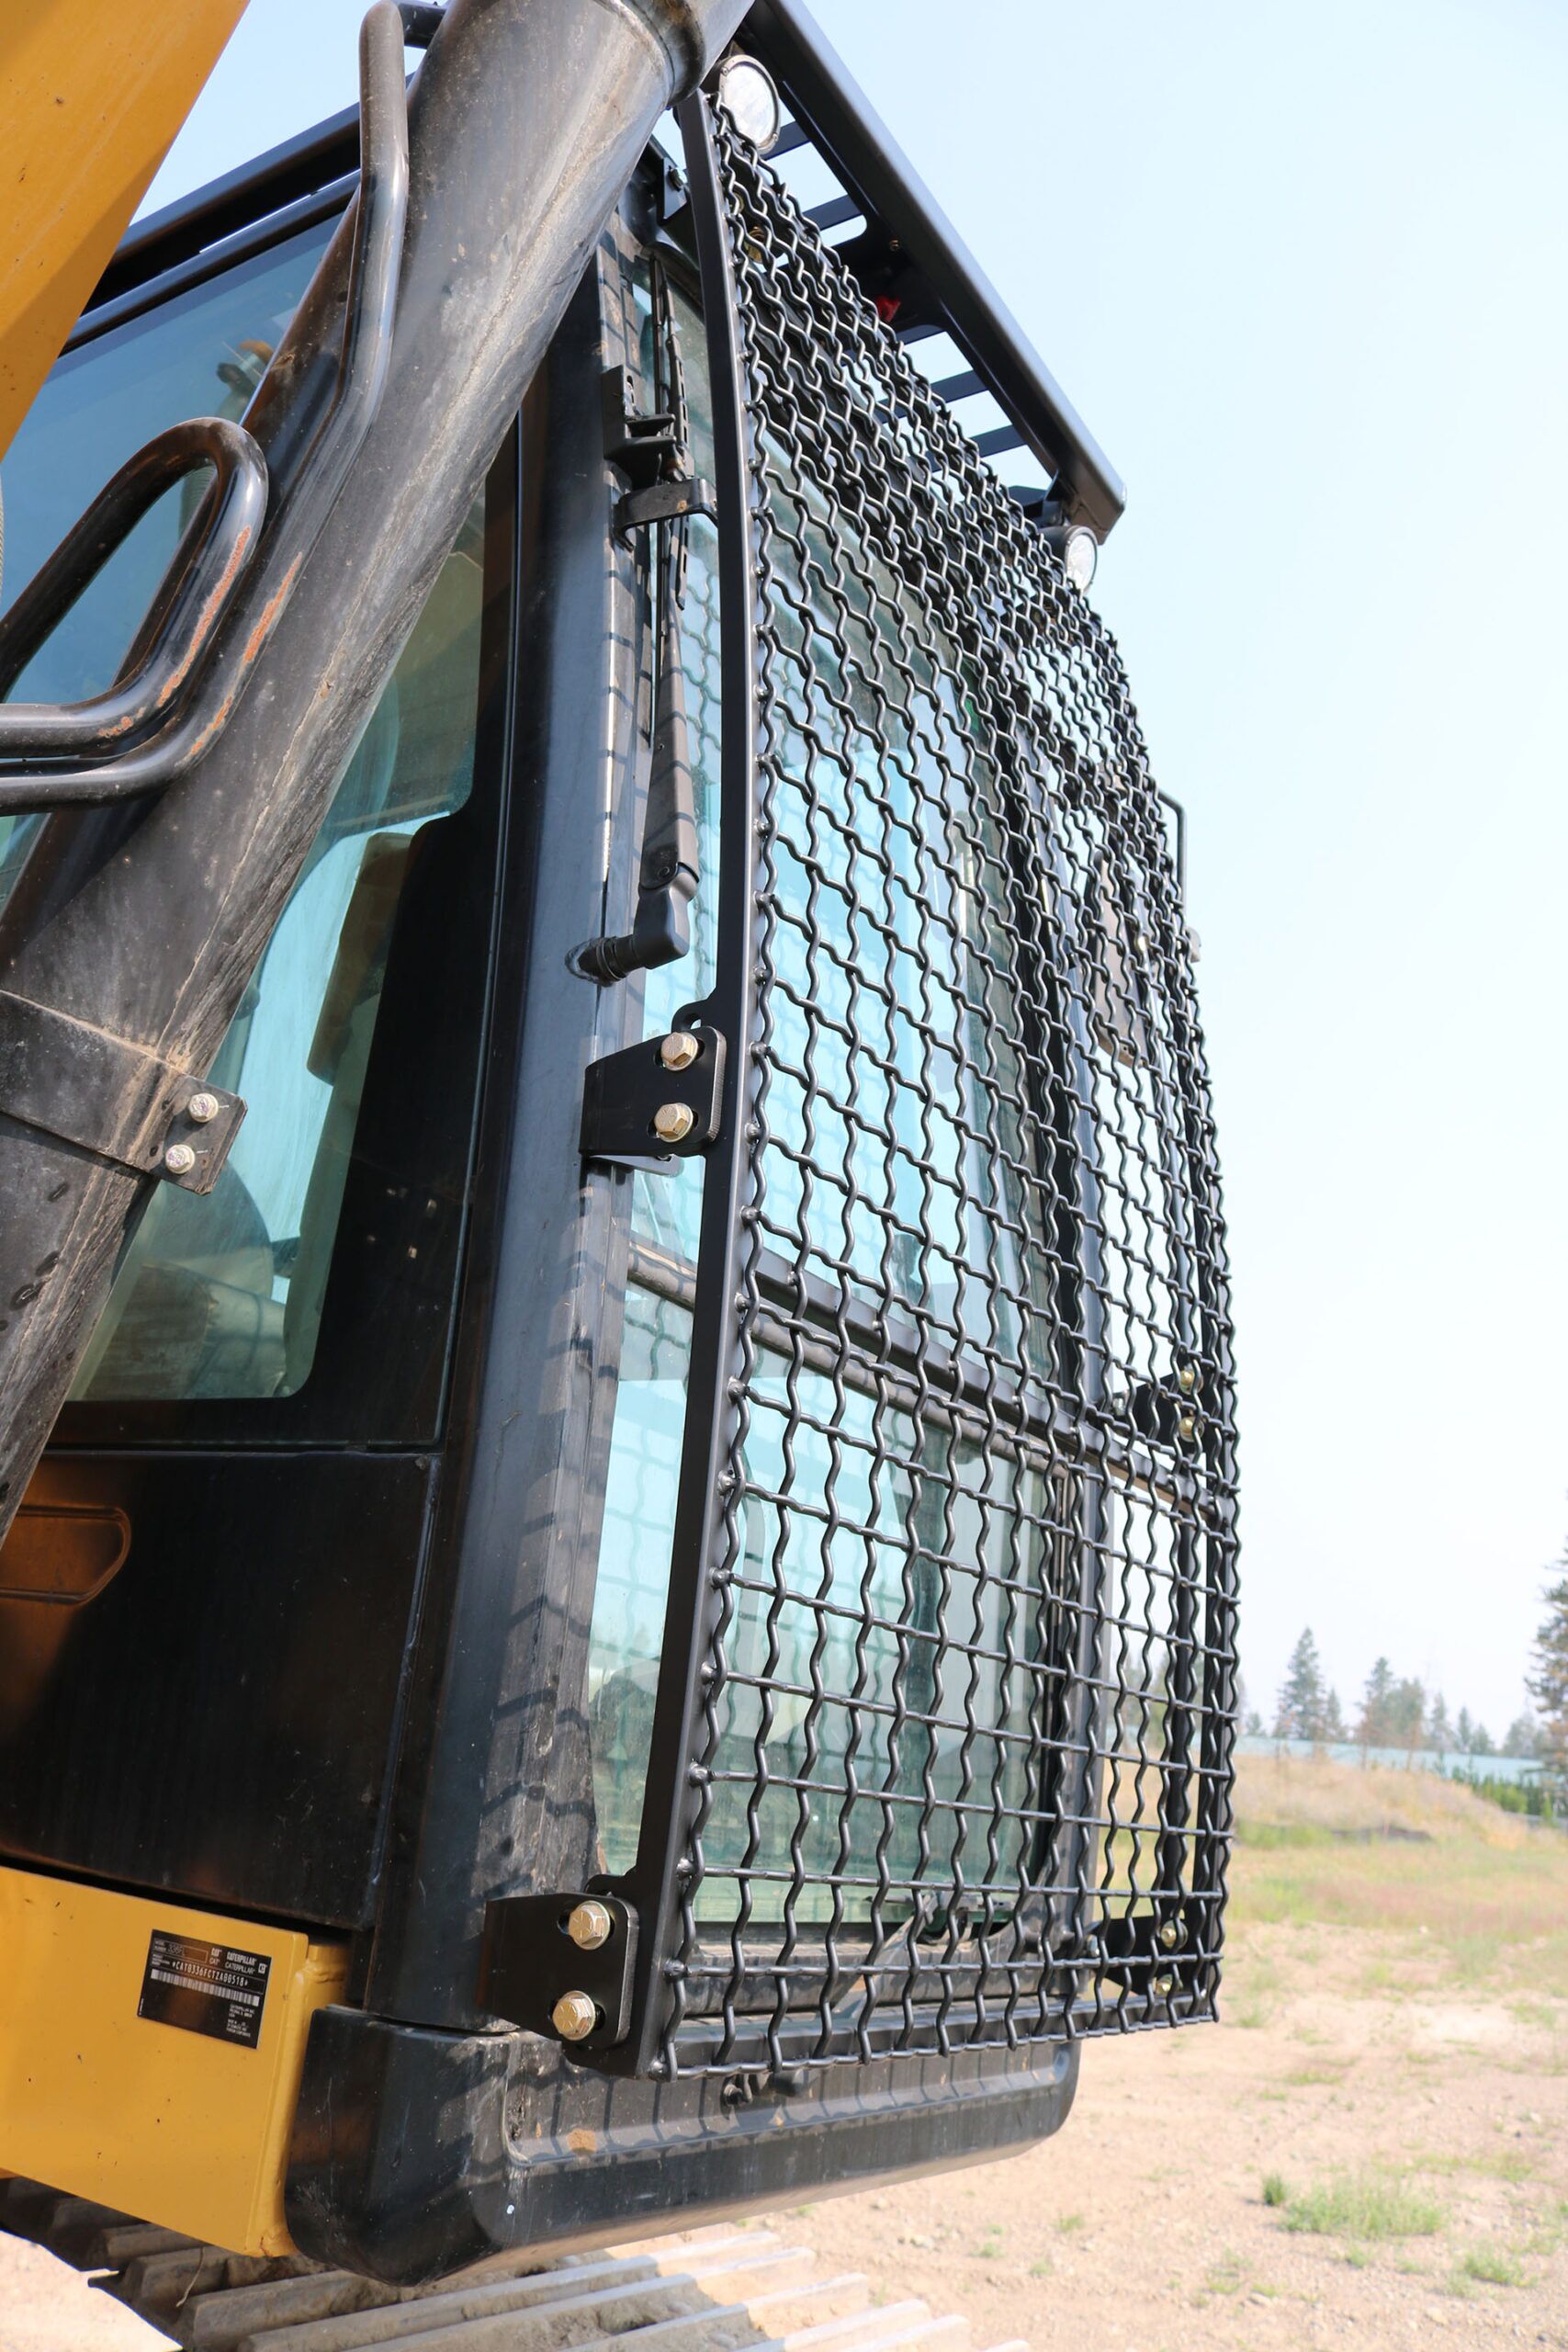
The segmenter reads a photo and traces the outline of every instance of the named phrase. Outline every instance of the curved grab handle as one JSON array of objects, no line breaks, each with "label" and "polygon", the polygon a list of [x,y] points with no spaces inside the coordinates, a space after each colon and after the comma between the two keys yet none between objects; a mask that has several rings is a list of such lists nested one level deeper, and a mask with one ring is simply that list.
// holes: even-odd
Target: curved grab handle
[{"label": "curved grab handle", "polygon": [[69,706],[21,703],[0,706],[0,767],[42,759],[106,757],[178,708],[256,551],[267,499],[267,470],[259,448],[243,425],[205,417],[176,424],[144,446],[113,477],[36,574],[0,625],[0,695],[7,690],[51,631],[157,500],[200,466],[215,471],[114,686],[98,696]]},{"label": "curved grab handle", "polygon": [[[270,474],[246,426],[198,419],[157,437],[111,482],[0,624],[0,694],[152,499],[190,468],[192,458],[121,515],[118,536],[93,556],[94,535],[103,533],[105,503],[124,492],[125,479],[186,435],[235,435],[260,469],[269,565],[288,586],[314,542],[379,408],[389,358],[409,197],[409,161],[401,17],[393,0],[376,0],[360,28],[362,163],[346,307],[328,405],[296,460],[276,458]],[[230,579],[220,566],[203,566],[201,582],[191,583],[192,533],[186,533],[110,695],[85,706],[0,706],[0,816],[62,808],[115,804],[164,788],[209,750],[239,701],[266,633],[257,629],[250,646],[220,648],[199,695],[189,692],[262,536],[258,513],[244,560]],[[197,630],[197,647],[182,668],[172,652],[176,625]],[[150,714],[139,691],[148,663],[156,670]],[[49,768],[36,763],[64,754],[83,763]],[[270,371],[245,413],[254,419]]]}]

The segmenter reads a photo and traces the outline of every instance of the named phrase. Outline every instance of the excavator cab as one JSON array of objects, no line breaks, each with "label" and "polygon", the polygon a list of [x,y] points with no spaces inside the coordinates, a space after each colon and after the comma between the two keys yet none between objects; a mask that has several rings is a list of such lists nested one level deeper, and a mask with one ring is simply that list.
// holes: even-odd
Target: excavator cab
[{"label": "excavator cab", "polygon": [[[1063,2123],[1086,2038],[1211,2018],[1219,1982],[1235,1689],[1233,1362],[1216,1159],[1177,859],[1117,653],[1085,590],[1122,499],[1115,477],[815,28],[787,0],[758,0],[717,72],[665,119],[626,187],[373,708],[140,1214],[0,1557],[0,2169],[231,2249],[421,2281],[521,2245],[572,2246],[998,2153]],[[243,416],[355,189],[357,125],[350,114],[132,231],[4,462],[6,595],[43,566],[96,482],[183,418]],[[8,679],[12,699],[74,706],[112,687],[198,496],[189,481],[162,494]],[[0,818],[0,958],[133,831],[141,804]],[[18,1108],[0,1034],[0,1125]]]}]

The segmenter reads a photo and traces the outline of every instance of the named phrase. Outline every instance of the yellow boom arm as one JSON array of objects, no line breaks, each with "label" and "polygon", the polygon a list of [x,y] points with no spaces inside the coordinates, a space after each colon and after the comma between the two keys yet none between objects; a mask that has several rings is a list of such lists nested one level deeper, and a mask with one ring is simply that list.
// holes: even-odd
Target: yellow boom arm
[{"label": "yellow boom arm", "polygon": [[0,14],[0,187],[4,192],[4,238],[0,242],[0,458],[4,453],[236,24],[246,0],[184,0],[158,9],[130,9],[120,0],[13,0]]}]

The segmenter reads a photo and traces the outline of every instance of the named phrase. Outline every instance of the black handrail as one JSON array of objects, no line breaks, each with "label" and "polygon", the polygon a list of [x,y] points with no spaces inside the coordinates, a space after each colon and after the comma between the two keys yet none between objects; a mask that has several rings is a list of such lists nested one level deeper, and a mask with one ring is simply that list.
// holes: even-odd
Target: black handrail
[{"label": "black handrail", "polygon": [[51,757],[108,758],[175,712],[210,644],[216,628],[256,552],[267,496],[267,468],[252,435],[235,422],[202,417],[176,424],[149,442],[122,466],[35,575],[0,624],[0,695],[7,693],[46,638],[156,501],[198,468],[210,467],[215,474],[182,538],[171,569],[114,685],[98,696],[67,706],[12,702],[0,707],[0,764]]},{"label": "black handrail", "polygon": [[[378,0],[363,21],[360,48],[362,165],[350,275],[340,340],[321,414],[309,414],[319,371],[274,358],[239,426],[202,419],[161,436],[124,467],[46,564],[0,628],[0,692],[17,673],[49,628],[72,604],[156,495],[197,462],[236,464],[246,452],[244,498],[254,504],[258,470],[268,536],[292,535],[290,581],[321,528],[379,407],[389,360],[410,186],[402,18],[392,0]],[[120,680],[100,702],[75,706],[25,705],[0,714],[0,815],[117,803],[164,788],[213,744],[236,706],[281,604],[242,643],[220,650],[206,693],[209,654],[248,571],[261,537],[259,511],[238,551],[229,540],[227,569],[207,545],[198,555],[187,532],[142,624]],[[35,763],[64,752],[101,755],[95,765],[50,770]],[[169,475],[170,451],[200,448]],[[159,731],[139,742],[135,729],[152,718]],[[227,470],[220,470],[218,511],[222,509]],[[271,450],[270,470],[256,439]]]}]

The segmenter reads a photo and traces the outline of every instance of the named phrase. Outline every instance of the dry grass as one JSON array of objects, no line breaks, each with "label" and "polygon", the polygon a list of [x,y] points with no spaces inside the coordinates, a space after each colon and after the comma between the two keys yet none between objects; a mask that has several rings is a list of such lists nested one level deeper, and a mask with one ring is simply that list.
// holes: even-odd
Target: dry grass
[{"label": "dry grass", "polygon": [[[1554,1838],[1553,1832],[1532,1828],[1522,1816],[1507,1814],[1468,1789],[1427,1771],[1373,1768],[1366,1770],[1318,1758],[1247,1756],[1238,1759],[1235,1809],[1242,1838],[1271,1827],[1297,1826],[1322,1833],[1327,1842],[1335,1831],[1408,1830],[1443,1843],[1460,1839],[1506,1851],[1534,1850]],[[1568,1838],[1555,1838],[1568,1852]]]},{"label": "dry grass", "polygon": [[[1232,1926],[1322,1926],[1392,1931],[1408,1940],[1404,1960],[1379,1951],[1369,1955],[1368,1994],[1396,1992],[1440,1976],[1451,1983],[1503,1989],[1530,1998],[1568,1996],[1568,1838],[1551,1830],[1534,1830],[1467,1791],[1423,1773],[1369,1771],[1317,1759],[1244,1758],[1238,1792]],[[1427,1832],[1422,1843],[1374,1838],[1365,1844],[1343,1841],[1330,1833],[1389,1824]],[[1273,1990],[1246,1968],[1230,1973],[1231,1993],[1251,2002]]]}]

